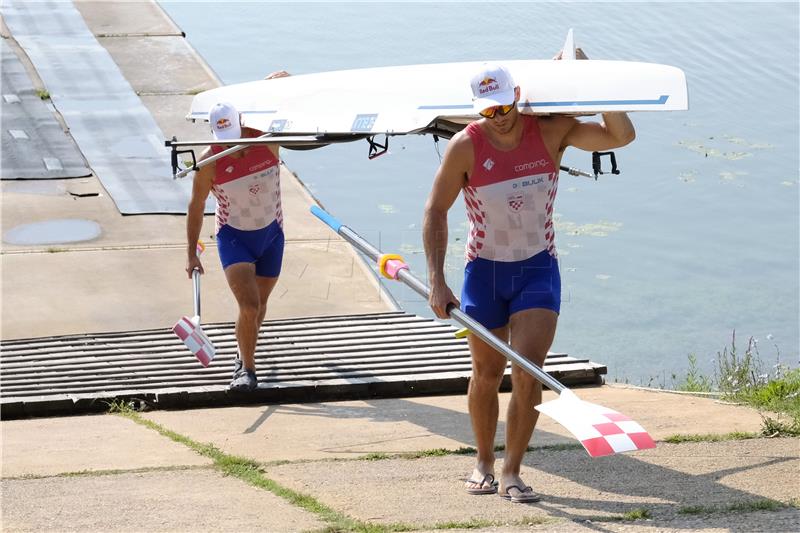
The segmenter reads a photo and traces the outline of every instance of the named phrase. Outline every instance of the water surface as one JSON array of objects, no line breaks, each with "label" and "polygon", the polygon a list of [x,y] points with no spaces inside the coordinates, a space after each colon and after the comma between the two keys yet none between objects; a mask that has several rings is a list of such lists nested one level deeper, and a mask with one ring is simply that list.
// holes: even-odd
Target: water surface
[{"label": "water surface", "polygon": [[[632,114],[638,140],[616,153],[622,173],[595,181],[562,174],[557,202],[557,240],[563,279],[562,313],[554,348],[608,364],[610,379],[671,386],[671,375],[685,376],[688,354],[696,354],[702,370],[710,372],[716,352],[728,345],[734,329],[741,343],[750,335],[758,339],[763,360],[798,365],[800,271],[798,117],[799,16],[797,3],[555,3],[233,3],[168,2],[160,3],[186,33],[189,41],[227,83],[250,81],[282,68],[296,74],[349,68],[472,60],[549,58],[559,50],[568,28],[574,28],[576,41],[591,58],[666,63],[686,71],[690,93],[690,111]],[[424,203],[446,142],[417,136],[390,139],[390,153],[369,162],[365,142],[283,154],[288,165],[334,215],[388,252],[401,252],[417,274],[425,277],[420,228]],[[454,291],[460,291],[466,219],[460,198],[449,215],[451,248],[446,270]],[[392,282],[386,285],[407,311],[432,316],[425,303],[402,285]],[[563,164],[590,170],[590,154],[568,149]]]}]

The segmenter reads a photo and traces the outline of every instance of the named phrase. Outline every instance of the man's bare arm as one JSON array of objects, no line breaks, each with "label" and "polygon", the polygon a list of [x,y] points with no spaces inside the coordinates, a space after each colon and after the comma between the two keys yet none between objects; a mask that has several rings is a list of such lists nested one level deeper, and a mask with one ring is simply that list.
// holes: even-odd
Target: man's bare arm
[{"label": "man's bare arm", "polygon": [[[203,272],[203,267],[197,255],[196,249],[202,227],[206,200],[210,192],[213,183],[215,172],[215,164],[203,166],[194,175],[191,198],[187,210],[186,226],[187,244],[187,265],[186,270],[190,278],[193,268],[199,268],[201,273]],[[206,152],[201,160],[208,156],[210,152]]]},{"label": "man's bare arm", "polygon": [[447,309],[450,304],[458,305],[458,301],[446,283],[444,271],[444,265],[448,241],[448,233],[447,214],[465,183],[466,176],[472,164],[472,144],[467,135],[462,132],[453,137],[448,146],[436,175],[431,192],[426,203],[423,224],[423,241],[426,255],[429,281],[431,290],[429,302],[437,317],[444,318],[448,317]]},{"label": "man's bare arm", "polygon": [[635,130],[633,125],[626,113],[617,112],[613,113],[603,113],[603,123],[591,122],[580,122],[576,120],[574,124],[567,132],[562,143],[562,147],[571,146],[588,151],[603,151],[624,146],[635,140]]}]

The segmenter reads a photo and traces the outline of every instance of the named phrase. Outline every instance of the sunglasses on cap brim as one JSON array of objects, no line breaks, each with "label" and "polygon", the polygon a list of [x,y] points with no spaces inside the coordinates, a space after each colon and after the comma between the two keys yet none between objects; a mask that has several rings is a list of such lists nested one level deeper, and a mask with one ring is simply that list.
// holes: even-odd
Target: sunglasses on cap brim
[{"label": "sunglasses on cap brim", "polygon": [[507,115],[513,109],[516,107],[516,101],[511,104],[490,107],[478,113],[480,116],[491,119],[494,118],[496,114],[503,116]]}]

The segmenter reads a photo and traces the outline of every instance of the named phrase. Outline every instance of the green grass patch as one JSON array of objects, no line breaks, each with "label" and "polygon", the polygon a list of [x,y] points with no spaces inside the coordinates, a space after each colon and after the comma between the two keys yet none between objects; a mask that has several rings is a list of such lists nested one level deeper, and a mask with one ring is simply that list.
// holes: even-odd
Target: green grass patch
[{"label": "green grass patch", "polygon": [[211,466],[195,465],[178,465],[174,466],[148,467],[129,469],[109,469],[87,470],[64,472],[53,474],[26,474],[19,476],[4,477],[5,480],[28,480],[58,478],[70,478],[93,477],[108,476],[126,474],[136,474],[158,472],[191,471],[192,470],[208,470]]},{"label": "green grass patch", "polygon": [[737,440],[747,440],[761,437],[762,435],[758,433],[748,432],[733,432],[725,434],[677,434],[666,437],[663,441],[669,443],[677,444],[689,442],[719,442]]},{"label": "green grass patch", "polygon": [[780,415],[776,418],[766,416],[762,414],[762,435],[768,437],[800,437],[800,416],[796,415],[789,417]]},{"label": "green grass patch", "polygon": [[480,529],[496,525],[491,521],[487,520],[473,519],[475,520],[463,521],[458,521],[442,522],[434,524],[430,529],[442,530],[453,529]]},{"label": "green grass patch", "polygon": [[751,337],[743,351],[737,344],[735,330],[731,339],[730,347],[725,346],[722,351],[718,351],[716,359],[717,367],[713,378],[702,375],[697,366],[697,359],[693,354],[689,356],[689,368],[684,379],[677,383],[676,389],[689,392],[719,392],[723,400],[753,407],[762,411],[762,436],[777,437],[793,437],[800,436],[800,368],[791,369],[780,363],[780,351],[776,345],[776,362],[768,373],[763,370],[765,366],[758,351],[758,342]]},{"label": "green grass patch", "polygon": [[651,519],[651,512],[647,509],[643,508],[639,508],[627,512],[622,515],[622,520],[626,521],[630,521],[647,519]]},{"label": "green grass patch", "polygon": [[527,526],[549,524],[564,521],[550,517],[533,516],[529,516],[517,520],[500,522],[481,519],[475,519],[464,521],[439,522],[429,526],[423,526],[417,529],[424,530],[437,530],[460,529],[479,529],[491,527],[514,526]]},{"label": "green grass patch", "polygon": [[786,508],[786,505],[778,501],[767,499],[763,499],[750,502],[739,502],[727,505],[723,508],[727,511],[742,512],[763,511],[773,511]]},{"label": "green grass patch", "polygon": [[618,515],[609,515],[585,517],[585,519],[594,522],[612,522],[631,521],[642,520],[651,518],[651,512],[645,508],[638,508]]},{"label": "green grass patch", "polygon": [[700,371],[697,365],[697,357],[693,354],[688,355],[689,367],[686,375],[682,382],[677,385],[676,390],[688,392],[711,392],[713,389],[713,380],[703,375]]},{"label": "green grass patch", "polygon": [[784,509],[791,506],[778,501],[766,499],[743,502],[735,502],[727,505],[717,506],[708,506],[696,505],[683,507],[678,510],[678,514],[687,515],[699,515],[720,513],[737,512],[774,511]]},{"label": "green grass patch", "polygon": [[704,514],[709,512],[705,506],[697,505],[683,507],[678,510],[678,514],[687,515],[695,515]]},{"label": "green grass patch", "polygon": [[[396,459],[404,459],[411,460],[429,457],[441,457],[453,455],[475,455],[477,452],[475,448],[469,447],[460,447],[462,448],[452,449],[441,448],[411,452],[390,453],[378,452],[371,453],[351,459],[340,459],[342,458],[328,459],[334,461],[342,461],[361,460],[374,461]],[[584,448],[580,443],[564,443],[540,446],[530,446],[526,448],[526,452],[539,451],[545,450],[548,451],[579,450]],[[505,445],[499,444],[494,447],[495,452],[503,452],[505,449]],[[271,465],[275,463],[268,463]]]}]

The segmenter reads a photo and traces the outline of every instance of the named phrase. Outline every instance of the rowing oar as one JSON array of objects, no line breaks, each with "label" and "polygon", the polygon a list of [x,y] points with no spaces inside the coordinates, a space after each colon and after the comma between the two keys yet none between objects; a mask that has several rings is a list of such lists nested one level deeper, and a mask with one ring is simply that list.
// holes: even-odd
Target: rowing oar
[{"label": "rowing oar", "polygon": [[[200,286],[200,272],[198,267],[192,270],[194,313],[192,317],[184,316],[177,322],[173,328],[173,332],[177,335],[195,356],[204,367],[208,366],[215,356],[215,348],[213,344],[204,332],[200,324],[201,319]],[[205,248],[202,242],[198,241],[197,246],[197,254],[199,255],[203,252]]]},{"label": "rowing oar", "polygon": [[[559,395],[557,399],[542,403],[535,408],[565,427],[579,440],[590,456],[597,457],[635,450],[654,448],[655,444],[649,434],[636,422],[614,410],[579,399],[574,393],[533,363],[519,354],[475,320],[454,306],[450,311],[450,316],[495,349]],[[411,274],[408,266],[398,254],[383,254],[351,229],[317,206],[313,206],[310,211],[351,244],[376,262],[381,274],[390,279],[400,280],[425,299],[429,297],[429,289],[426,285]]]}]

